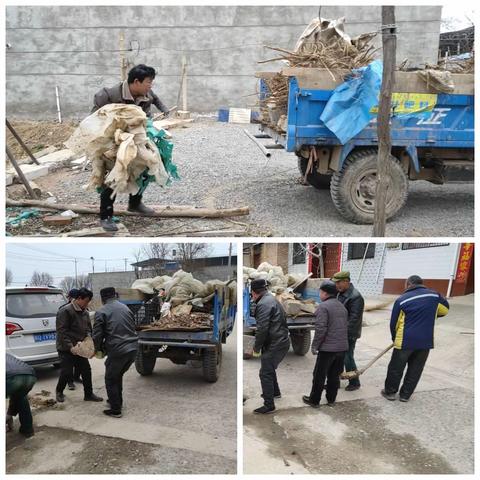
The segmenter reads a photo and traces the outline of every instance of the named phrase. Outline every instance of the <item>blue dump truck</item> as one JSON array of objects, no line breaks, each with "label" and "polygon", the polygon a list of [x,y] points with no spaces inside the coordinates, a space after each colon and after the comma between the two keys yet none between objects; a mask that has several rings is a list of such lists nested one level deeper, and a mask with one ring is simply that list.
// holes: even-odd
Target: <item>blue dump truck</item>
[{"label": "blue dump truck", "polygon": [[231,295],[230,290],[228,286],[216,289],[208,311],[210,319],[208,326],[185,328],[175,328],[159,329],[149,326],[159,317],[159,305],[147,297],[141,300],[124,299],[120,297],[120,301],[128,306],[135,316],[138,333],[138,349],[135,364],[138,373],[145,376],[152,374],[157,358],[166,358],[176,364],[185,364],[189,361],[198,361],[202,363],[203,377],[208,382],[217,382],[220,373],[222,362],[222,344],[225,344],[234,327],[237,307],[236,302],[236,295]]},{"label": "blue dump truck", "polygon": [[[324,68],[284,68],[280,74],[288,79],[288,103],[286,112],[269,111],[269,115],[261,114],[261,132],[255,137],[274,139],[271,148],[284,147],[286,151],[295,153],[301,174],[309,184],[318,189],[329,188],[334,206],[342,216],[350,222],[363,224],[373,223],[376,177],[377,145],[376,110],[372,109],[372,117],[367,126],[347,141],[342,142],[320,119],[335,89],[343,84],[348,72],[335,72],[335,76]],[[391,126],[392,147],[391,156],[391,176],[388,187],[386,212],[387,218],[391,218],[406,205],[409,180],[425,180],[438,185],[450,182],[472,182],[474,163],[474,76],[470,74],[451,74],[456,89],[450,94],[434,93],[417,73],[397,71],[395,77]],[[270,91],[268,86],[269,80],[278,73],[260,72],[260,104],[262,112],[268,111]]]},{"label": "blue dump truck", "polygon": [[[312,339],[311,332],[315,327],[315,315],[303,313],[296,316],[287,316],[287,325],[289,330],[292,349],[296,355],[303,356],[309,351]],[[250,348],[253,344],[256,328],[256,321],[253,315],[255,306],[250,296],[250,283],[245,283],[243,293],[243,325],[244,345],[250,344]],[[320,303],[319,292],[320,279],[312,279],[305,282],[295,289],[295,294],[298,294],[300,299],[311,299],[318,303]],[[243,358],[250,358],[247,354]]]}]

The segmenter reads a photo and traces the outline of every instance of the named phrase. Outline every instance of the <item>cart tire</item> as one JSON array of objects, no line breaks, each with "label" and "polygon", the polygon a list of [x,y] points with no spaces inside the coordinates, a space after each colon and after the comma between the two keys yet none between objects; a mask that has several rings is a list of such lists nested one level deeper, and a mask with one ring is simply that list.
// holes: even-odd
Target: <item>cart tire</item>
[{"label": "cart tire", "polygon": [[137,351],[135,362],[135,366],[137,371],[140,375],[145,376],[151,375],[154,369],[156,361],[156,355],[150,355],[152,354],[147,355],[144,350],[140,347]]},{"label": "cart tire", "polygon": [[[315,170],[307,175],[306,179],[309,184],[315,188],[322,190],[329,189],[331,181],[332,175],[324,174],[320,174]],[[297,156],[298,162],[298,168],[300,173],[303,179],[305,177],[305,173],[307,169],[308,164],[308,160],[300,156]]]},{"label": "cart tire", "polygon": [[[371,149],[352,153],[347,157],[340,171],[333,173],[330,189],[331,196],[334,204],[339,213],[350,222],[358,224],[372,224],[374,220],[374,208],[375,186],[377,166],[377,150]],[[408,192],[408,178],[397,159],[391,155],[391,176],[387,191],[386,219],[390,219],[403,208],[407,200]]]},{"label": "cart tire", "polygon": [[293,333],[290,334],[291,343],[293,350],[296,355],[303,356],[307,354],[310,349],[311,341],[311,330],[304,330],[299,332]]},{"label": "cart tire", "polygon": [[222,360],[222,344],[218,342],[216,349],[204,349],[202,360],[203,364],[203,375],[204,379],[208,382],[213,383],[217,381],[220,373]]}]

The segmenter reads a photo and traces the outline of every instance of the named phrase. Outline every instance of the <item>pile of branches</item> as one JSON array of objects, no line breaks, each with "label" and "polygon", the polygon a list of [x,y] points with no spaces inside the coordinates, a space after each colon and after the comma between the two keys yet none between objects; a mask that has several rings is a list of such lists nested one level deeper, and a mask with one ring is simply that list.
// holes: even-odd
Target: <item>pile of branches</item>
[{"label": "pile of branches", "polygon": [[140,327],[143,330],[203,330],[212,328],[212,316],[208,313],[195,312],[188,314],[180,314],[162,317],[151,324]]},{"label": "pile of branches", "polygon": [[473,51],[469,58],[465,58],[445,57],[438,61],[438,65],[433,65],[427,64],[425,69],[442,70],[448,71],[457,74],[473,74],[475,68]]}]

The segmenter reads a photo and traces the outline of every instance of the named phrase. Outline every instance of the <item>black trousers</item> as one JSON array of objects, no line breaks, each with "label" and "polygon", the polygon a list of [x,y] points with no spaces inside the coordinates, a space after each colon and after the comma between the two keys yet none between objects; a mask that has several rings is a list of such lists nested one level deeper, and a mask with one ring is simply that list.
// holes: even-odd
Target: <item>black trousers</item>
[{"label": "black trousers", "polygon": [[89,396],[93,393],[91,369],[88,359],[73,354],[69,352],[59,351],[60,363],[60,376],[57,384],[56,391],[62,394],[68,382],[72,382],[74,375],[74,368],[78,371],[82,378],[84,391],[84,396]]},{"label": "black trousers", "polygon": [[325,387],[327,401],[331,403],[335,402],[340,384],[340,379],[339,377],[343,370],[344,366],[344,362],[345,352],[326,352],[320,351],[317,356],[313,375],[312,388],[309,396],[312,403],[319,404],[323,390]]},{"label": "black trousers", "polygon": [[[349,347],[347,352],[345,352],[344,363],[345,367],[345,371],[353,371],[357,370],[357,369],[354,357],[354,353],[357,339],[353,338],[348,338],[348,347]],[[360,386],[360,381],[358,376],[349,380],[349,385],[356,386]]]},{"label": "black trousers", "polygon": [[280,391],[276,374],[276,370],[288,352],[290,345],[290,341],[280,348],[268,349],[261,354],[261,367],[259,372],[259,376],[261,384],[264,401],[264,405],[268,407],[274,407],[274,396],[280,395]]},{"label": "black trousers", "polygon": [[385,382],[385,393],[392,394],[398,392],[405,368],[408,365],[407,369],[400,392],[400,397],[408,399],[413,393],[420,379],[427,359],[429,354],[430,349],[414,350],[406,350],[394,349],[392,355],[390,362],[388,366],[387,375]]},{"label": "black trousers", "polygon": [[123,403],[123,376],[128,370],[135,360],[136,354],[136,349],[121,356],[115,357],[108,356],[105,362],[105,383],[111,410],[117,412],[121,411]]},{"label": "black trousers", "polygon": [[[103,220],[113,216],[113,206],[117,196],[111,198],[113,191],[111,188],[105,187],[100,195],[100,218]],[[140,203],[142,199],[142,194],[137,194],[135,195],[129,195],[129,206],[133,207],[137,207]]]}]

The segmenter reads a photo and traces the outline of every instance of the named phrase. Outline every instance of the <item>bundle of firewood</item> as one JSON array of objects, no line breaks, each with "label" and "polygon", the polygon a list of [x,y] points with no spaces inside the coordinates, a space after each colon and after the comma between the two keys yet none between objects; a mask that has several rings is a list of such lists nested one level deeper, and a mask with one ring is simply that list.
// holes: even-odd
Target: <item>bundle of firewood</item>
[{"label": "bundle of firewood", "polygon": [[212,315],[208,313],[193,312],[189,314],[177,314],[163,317],[148,325],[141,326],[140,329],[145,330],[200,330],[212,328]]}]

